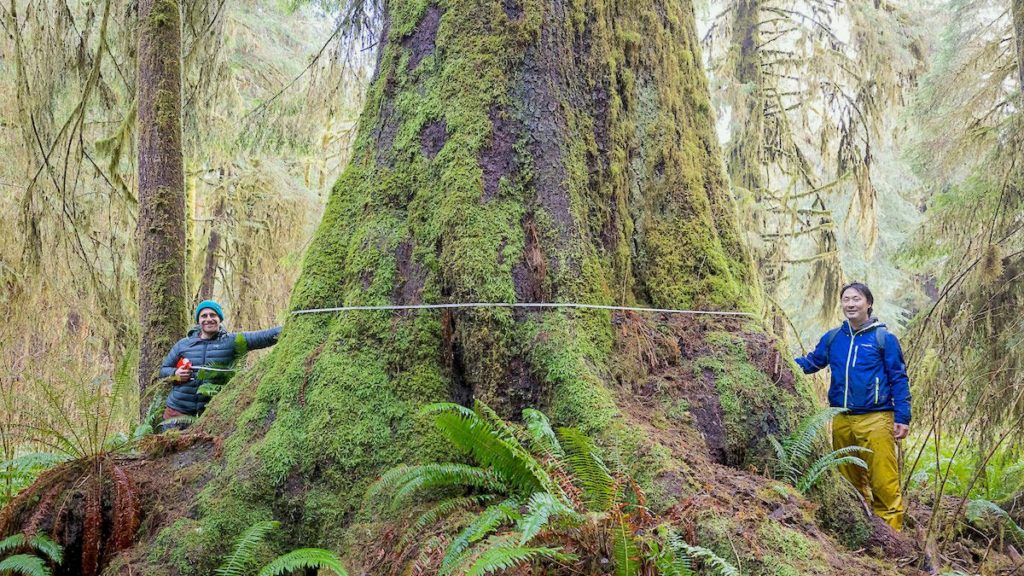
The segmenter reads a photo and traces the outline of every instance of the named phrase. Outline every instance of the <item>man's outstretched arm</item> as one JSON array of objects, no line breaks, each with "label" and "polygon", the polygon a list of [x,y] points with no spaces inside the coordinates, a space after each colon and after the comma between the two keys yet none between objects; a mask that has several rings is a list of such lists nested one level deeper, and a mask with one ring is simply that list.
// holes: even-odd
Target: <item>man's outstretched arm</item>
[{"label": "man's outstretched arm", "polygon": [[282,329],[281,325],[265,330],[249,332],[243,332],[242,335],[245,341],[248,350],[253,350],[265,348],[272,346],[276,343]]},{"label": "man's outstretched arm", "polygon": [[795,358],[795,362],[799,365],[805,374],[812,374],[828,366],[828,332],[821,337],[821,338],[813,351],[805,356]]}]

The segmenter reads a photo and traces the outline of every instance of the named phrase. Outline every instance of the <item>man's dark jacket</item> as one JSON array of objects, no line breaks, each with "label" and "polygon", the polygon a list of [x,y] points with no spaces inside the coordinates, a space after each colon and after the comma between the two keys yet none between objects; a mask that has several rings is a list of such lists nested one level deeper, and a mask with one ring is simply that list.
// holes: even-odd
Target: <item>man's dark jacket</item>
[{"label": "man's dark jacket", "polygon": [[276,327],[265,330],[253,332],[227,333],[222,326],[216,338],[205,340],[200,338],[200,328],[196,326],[190,330],[187,336],[176,343],[164,359],[160,372],[160,378],[173,377],[179,360],[183,358],[190,360],[192,364],[192,376],[187,382],[175,383],[166,401],[167,407],[187,415],[196,415],[201,413],[210,399],[206,396],[198,393],[198,389],[205,383],[219,384],[227,381],[233,373],[234,362],[248,351],[269,347],[276,343],[281,327]]}]

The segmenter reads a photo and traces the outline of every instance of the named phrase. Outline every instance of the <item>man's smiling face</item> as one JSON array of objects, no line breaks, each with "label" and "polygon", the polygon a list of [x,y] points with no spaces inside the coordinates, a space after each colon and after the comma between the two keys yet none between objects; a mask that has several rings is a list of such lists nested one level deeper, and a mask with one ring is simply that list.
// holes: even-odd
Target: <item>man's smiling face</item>
[{"label": "man's smiling face", "polygon": [[849,288],[841,295],[841,302],[844,315],[852,324],[857,325],[863,324],[868,318],[868,309],[870,305],[866,297],[857,290],[853,288]]},{"label": "man's smiling face", "polygon": [[220,326],[220,318],[214,310],[209,308],[205,308],[199,312],[199,324],[203,335],[210,337],[215,335],[218,333]]}]

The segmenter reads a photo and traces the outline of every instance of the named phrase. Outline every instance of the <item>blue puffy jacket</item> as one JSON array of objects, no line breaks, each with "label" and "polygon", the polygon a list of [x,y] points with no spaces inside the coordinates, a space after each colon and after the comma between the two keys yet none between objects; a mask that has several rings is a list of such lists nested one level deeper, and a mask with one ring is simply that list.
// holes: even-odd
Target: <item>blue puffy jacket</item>
[{"label": "blue puffy jacket", "polygon": [[193,367],[191,380],[181,383],[175,383],[166,401],[167,407],[189,415],[201,414],[210,398],[197,392],[199,387],[206,383],[224,383],[232,376],[235,360],[244,355],[247,351],[269,347],[276,343],[281,327],[254,332],[227,333],[222,326],[216,338],[203,340],[199,337],[200,329],[196,326],[190,330],[187,336],[176,343],[164,359],[160,372],[160,377],[165,378],[174,375],[179,359],[185,358],[191,361]]},{"label": "blue puffy jacket", "polygon": [[849,321],[845,321],[829,344],[829,332],[822,336],[814,350],[806,356],[794,359],[806,374],[812,374],[827,366],[831,368],[831,382],[828,395],[830,406],[847,408],[852,415],[880,411],[894,411],[895,423],[909,424],[911,420],[911,396],[904,358],[897,338],[885,330],[884,351],[878,350],[878,341],[875,331],[886,326],[872,317],[864,327],[853,333]]}]

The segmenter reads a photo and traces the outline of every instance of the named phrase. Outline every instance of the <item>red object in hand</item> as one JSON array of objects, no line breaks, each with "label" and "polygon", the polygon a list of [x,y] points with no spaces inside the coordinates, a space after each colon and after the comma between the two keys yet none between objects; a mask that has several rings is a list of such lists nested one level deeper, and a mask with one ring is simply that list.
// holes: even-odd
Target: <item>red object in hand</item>
[{"label": "red object in hand", "polygon": [[180,358],[176,366],[178,368],[184,368],[190,370],[192,369],[192,364],[190,360],[186,358]]}]

